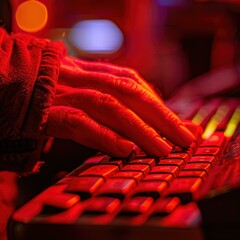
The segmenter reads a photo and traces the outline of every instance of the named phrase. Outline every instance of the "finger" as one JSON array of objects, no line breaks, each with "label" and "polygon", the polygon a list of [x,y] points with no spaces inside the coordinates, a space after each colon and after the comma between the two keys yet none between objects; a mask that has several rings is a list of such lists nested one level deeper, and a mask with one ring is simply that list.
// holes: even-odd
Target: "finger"
[{"label": "finger", "polygon": [[196,138],[197,139],[201,139],[203,133],[203,129],[202,126],[195,123],[189,120],[185,120],[183,121],[184,125],[185,126],[186,126]]},{"label": "finger", "polygon": [[54,102],[55,105],[64,105],[68,104],[72,107],[83,110],[85,112],[95,120],[103,125],[108,127],[112,129],[119,134],[128,139],[132,141],[136,144],[143,150],[150,155],[159,156],[165,156],[171,151],[171,147],[167,144],[157,132],[143,121],[133,112],[110,95],[99,92],[95,90],[83,89],[71,89],[67,91],[66,87],[66,94],[56,95]]},{"label": "finger", "polygon": [[110,129],[96,122],[83,111],[76,109],[64,106],[55,106],[50,108],[50,111],[48,121],[46,128],[46,133],[47,135],[59,138],[70,139],[75,141],[87,147],[99,150],[112,156],[121,157],[125,157],[129,155],[133,148],[133,143],[124,139],[118,135]]},{"label": "finger", "polygon": [[110,74],[114,76],[123,77],[129,78],[133,80],[143,87],[145,89],[153,94],[159,95],[157,94],[159,93],[155,91],[154,88],[139,75],[138,72],[133,69],[121,66],[118,66],[114,64],[103,62],[92,62],[81,60],[77,58],[66,56],[63,61],[66,67],[67,66],[71,66],[74,68],[79,68],[83,70],[83,71],[94,72],[106,73]]},{"label": "finger", "polygon": [[85,88],[92,88],[109,94],[113,96],[129,108],[147,123],[175,144],[186,148],[194,139],[194,137],[189,130],[185,127],[180,119],[170,110],[166,106],[159,98],[147,91],[141,86],[131,79],[109,75],[105,73],[95,73],[84,71],[78,72],[78,70],[62,69],[60,77],[61,81],[67,83],[72,87]]}]

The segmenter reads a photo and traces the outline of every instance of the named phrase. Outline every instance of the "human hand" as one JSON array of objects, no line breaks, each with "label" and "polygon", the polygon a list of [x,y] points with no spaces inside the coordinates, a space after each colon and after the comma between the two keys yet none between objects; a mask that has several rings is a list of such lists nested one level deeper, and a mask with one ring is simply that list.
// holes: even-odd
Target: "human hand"
[{"label": "human hand", "polygon": [[9,219],[15,208],[17,198],[18,194],[17,181],[17,173],[13,172],[4,171],[0,171],[0,239],[2,240],[6,240],[7,238],[7,232],[6,234],[7,224]]},{"label": "human hand", "polygon": [[178,88],[166,102],[169,107],[176,112],[186,112],[186,109],[191,112],[198,108],[205,99],[215,96],[224,96],[225,94],[229,94],[235,91],[240,89],[239,73],[239,69],[240,69],[238,65],[233,65],[235,66],[230,66],[212,70],[206,73],[195,78]]},{"label": "human hand", "polygon": [[182,147],[186,147],[193,141],[194,137],[192,133],[185,127],[183,122],[165,106],[163,102],[148,83],[143,80],[134,70],[104,63],[93,63],[84,61],[70,57],[65,57],[61,66],[57,91],[54,100],[53,105],[50,110],[46,132],[50,136],[61,138],[71,139],[85,146],[99,150],[113,156],[122,157],[126,157],[131,151],[134,143],[148,154],[156,156],[165,156],[172,150],[169,141]]}]

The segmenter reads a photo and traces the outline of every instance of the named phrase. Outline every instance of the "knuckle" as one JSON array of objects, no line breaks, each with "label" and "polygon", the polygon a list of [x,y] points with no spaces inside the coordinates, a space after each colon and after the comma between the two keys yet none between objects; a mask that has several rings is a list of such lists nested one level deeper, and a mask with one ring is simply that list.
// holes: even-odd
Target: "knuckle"
[{"label": "knuckle", "polygon": [[139,74],[137,70],[133,68],[129,67],[124,67],[123,70],[124,71],[130,75],[128,76],[134,76],[132,77],[137,76],[139,75]]},{"label": "knuckle", "polygon": [[144,123],[142,123],[141,126],[141,131],[139,131],[139,134],[145,137],[146,139],[146,137],[150,139],[152,139],[158,136],[157,132],[151,127],[148,125]]},{"label": "knuckle", "polygon": [[89,119],[86,113],[80,110],[72,109],[71,108],[68,112],[67,116],[64,120],[67,126],[69,126],[73,131],[80,128],[87,122],[89,122]]},{"label": "knuckle", "polygon": [[123,94],[135,94],[140,92],[140,87],[138,83],[137,83],[133,80],[129,78],[120,78],[118,79],[117,79],[115,83],[118,89],[119,89],[123,92],[125,93]]},{"label": "knuckle", "polygon": [[181,120],[179,119],[177,115],[176,115],[168,109],[167,108],[163,106],[162,111],[163,116],[166,122],[169,122],[175,125],[176,126],[180,125],[181,124]]},{"label": "knuckle", "polygon": [[119,104],[118,100],[114,98],[114,97],[109,94],[105,93],[102,93],[98,94],[98,96],[96,102],[97,100],[97,106],[101,108],[98,109],[102,110],[104,109],[108,110],[112,110],[116,108]]},{"label": "knuckle", "polygon": [[100,124],[97,128],[98,133],[99,135],[104,137],[105,140],[107,136],[108,138],[111,134],[110,128],[109,130],[107,127],[101,127]]}]

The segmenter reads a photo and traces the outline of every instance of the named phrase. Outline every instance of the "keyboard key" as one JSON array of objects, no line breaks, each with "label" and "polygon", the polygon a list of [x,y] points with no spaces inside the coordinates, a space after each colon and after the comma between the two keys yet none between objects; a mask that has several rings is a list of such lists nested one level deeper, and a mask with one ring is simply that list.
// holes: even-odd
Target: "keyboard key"
[{"label": "keyboard key", "polygon": [[149,209],[153,203],[154,202],[153,198],[149,197],[144,197],[138,196],[140,197],[133,197],[123,205],[123,207],[120,212],[120,215],[136,215],[141,214],[149,210]]},{"label": "keyboard key", "polygon": [[129,164],[143,164],[147,165],[146,164],[151,168],[156,165],[155,160],[154,158],[148,158],[142,159],[144,158],[137,158],[139,159],[134,159],[129,162]]},{"label": "keyboard key", "polygon": [[140,185],[136,188],[134,196],[150,196],[154,198],[159,198],[164,191],[167,187],[167,183],[164,181],[143,181],[145,182],[141,182]]},{"label": "keyboard key", "polygon": [[195,155],[210,155],[217,156],[220,150],[219,148],[215,147],[199,147],[196,151]]},{"label": "keyboard key", "polygon": [[112,176],[110,177],[113,178],[128,178],[133,179],[138,183],[143,177],[144,176],[142,172],[134,171],[120,171],[116,173]]},{"label": "keyboard key", "polygon": [[44,197],[43,202],[43,208],[41,212],[41,214],[56,214],[68,209],[78,202],[80,201],[80,197],[78,195],[72,194],[63,193],[61,194],[56,194],[52,195],[50,194]]},{"label": "keyboard key", "polygon": [[156,201],[154,204],[152,213],[150,214],[154,216],[156,215],[159,216],[164,216],[168,215],[175,210],[177,206],[179,206],[181,202],[179,198],[177,197],[170,197],[168,198],[161,198],[157,200]]},{"label": "keyboard key", "polygon": [[209,174],[212,168],[210,163],[188,163],[185,167],[183,171],[186,171],[191,170],[189,171],[198,170],[202,170],[206,172],[208,174]]},{"label": "keyboard key", "polygon": [[198,191],[200,187],[202,184],[202,180],[199,178],[176,178],[171,184],[169,188],[167,190],[166,196],[170,196],[171,197],[176,196],[180,198],[183,203],[185,203],[189,202],[193,200],[197,197]]},{"label": "keyboard key", "polygon": [[122,171],[137,171],[141,172],[145,175],[147,175],[149,173],[150,169],[149,165],[147,164],[129,164],[125,165],[122,169]]},{"label": "keyboard key", "polygon": [[207,175],[206,171],[201,170],[197,171],[199,170],[195,170],[193,171],[181,171],[178,176],[178,178],[182,178],[181,177],[185,178],[189,177],[196,178],[201,178],[203,182],[204,181],[205,181],[207,177]]},{"label": "keyboard key", "polygon": [[196,156],[192,157],[190,161],[188,162],[191,163],[210,163],[213,168],[216,164],[217,162],[217,160],[215,156],[206,156],[202,155],[204,156]]},{"label": "keyboard key", "polygon": [[116,198],[121,199],[125,199],[123,198],[127,197],[132,194],[133,191],[136,186],[137,185],[135,180],[134,179],[116,178],[109,178],[101,188],[97,191],[96,195],[99,196],[107,196]]},{"label": "keyboard key", "polygon": [[214,133],[213,133],[210,137],[206,139],[202,142],[201,147],[219,147],[223,146],[223,143],[224,145],[226,139],[224,135],[224,132],[216,132]]},{"label": "keyboard key", "polygon": [[179,170],[178,166],[154,166],[152,170],[151,169],[151,173],[170,173],[175,177],[177,176],[180,170]]},{"label": "keyboard key", "polygon": [[104,179],[102,177],[86,176],[82,176],[80,177],[74,177],[65,190],[65,192],[68,192],[77,194],[82,198],[80,199],[84,200],[92,196],[93,193],[104,183]]},{"label": "keyboard key", "polygon": [[168,173],[152,173],[150,174],[149,174],[142,179],[142,181],[166,181],[169,185],[170,183],[174,178],[172,174]]},{"label": "keyboard key", "polygon": [[91,167],[79,174],[79,176],[97,176],[104,177],[104,178],[108,177],[112,175],[116,172],[118,171],[118,166],[114,165],[104,164],[100,165],[93,166]]},{"label": "keyboard key", "polygon": [[101,163],[98,164],[106,164],[117,165],[119,169],[120,170],[123,166],[123,160],[119,159],[104,158],[101,162]]},{"label": "keyboard key", "polygon": [[167,165],[168,166],[178,166],[181,171],[183,169],[185,165],[185,161],[182,159],[161,159],[157,165],[158,166],[163,166]]},{"label": "keyboard key", "polygon": [[[183,159],[186,163],[189,159],[189,154],[185,152],[186,153],[181,152],[183,153],[169,153],[167,158],[170,159]],[[161,163],[161,158],[160,161]]]},{"label": "keyboard key", "polygon": [[89,200],[84,209],[84,213],[87,214],[108,214],[112,213],[118,209],[120,205],[120,200],[115,198],[107,197],[96,197],[98,198],[93,198]]}]

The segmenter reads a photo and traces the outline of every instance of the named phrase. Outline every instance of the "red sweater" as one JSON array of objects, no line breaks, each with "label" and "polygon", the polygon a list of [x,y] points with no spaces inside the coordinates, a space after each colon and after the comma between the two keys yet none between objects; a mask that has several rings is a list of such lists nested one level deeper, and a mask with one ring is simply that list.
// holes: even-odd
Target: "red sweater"
[{"label": "red sweater", "polygon": [[60,61],[65,51],[64,45],[58,43],[54,43],[47,40],[37,38],[24,34],[14,34],[8,35],[5,30],[0,28],[0,170],[5,170],[14,171],[22,174],[26,174],[32,172],[39,158],[44,140],[44,129],[46,124],[50,106],[51,106],[59,73]]}]

